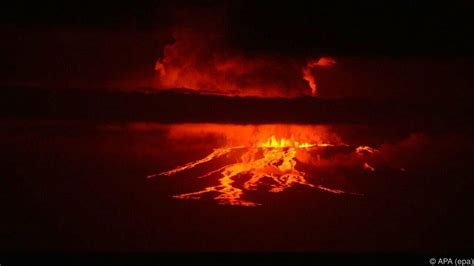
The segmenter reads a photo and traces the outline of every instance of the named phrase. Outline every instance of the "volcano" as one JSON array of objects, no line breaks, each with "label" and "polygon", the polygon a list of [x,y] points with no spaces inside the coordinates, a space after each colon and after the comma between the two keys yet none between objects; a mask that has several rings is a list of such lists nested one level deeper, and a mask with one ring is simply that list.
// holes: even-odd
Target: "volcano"
[{"label": "volcano", "polygon": [[[318,148],[334,147],[334,144],[321,143],[315,144],[306,142],[302,143],[295,141],[284,139],[277,140],[275,136],[271,136],[266,142],[259,143],[254,147],[249,147],[241,146],[215,149],[213,152],[204,158],[187,164],[165,172],[147,176],[150,178],[161,176],[169,176],[195,167],[200,164],[208,162],[225,155],[229,154],[235,150],[245,149],[241,157],[241,162],[226,165],[214,171],[207,173],[199,178],[210,176],[217,174],[221,176],[218,180],[219,185],[207,187],[203,190],[197,192],[182,194],[174,197],[181,199],[199,199],[207,193],[217,192],[218,195],[213,198],[221,204],[248,206],[255,206],[259,204],[241,199],[245,190],[257,190],[265,181],[265,179],[270,179],[269,192],[281,192],[295,185],[302,185],[338,194],[347,193],[341,190],[328,188],[321,185],[315,185],[307,181],[307,174],[296,169],[297,159],[297,153],[311,149]],[[235,178],[242,178],[242,176],[249,176],[248,180],[243,184],[243,189],[235,187]],[[342,143],[341,146],[347,146]]]},{"label": "volcano", "polygon": [[[105,2],[63,1],[58,3],[10,1],[2,3],[1,28],[0,106],[1,188],[0,265],[53,263],[58,256],[65,266],[83,253],[113,265],[113,258],[125,265],[125,256],[131,256],[133,265],[141,264],[138,257],[150,255],[148,261],[159,262],[162,255],[174,262],[198,252],[190,261],[198,265],[201,255],[221,264],[245,264],[236,258],[246,252],[251,265],[273,259],[294,264],[323,264],[310,260],[321,255],[332,263],[350,256],[343,264],[367,263],[379,254],[411,254],[396,265],[431,263],[448,257],[464,265],[473,253],[474,218],[472,214],[474,123],[474,38],[473,5],[467,0],[440,4],[417,1],[335,3],[331,1],[271,2],[241,0],[225,1],[161,1]],[[392,256],[375,260],[376,265],[396,262]],[[33,256],[33,263],[22,263],[27,256]]]}]

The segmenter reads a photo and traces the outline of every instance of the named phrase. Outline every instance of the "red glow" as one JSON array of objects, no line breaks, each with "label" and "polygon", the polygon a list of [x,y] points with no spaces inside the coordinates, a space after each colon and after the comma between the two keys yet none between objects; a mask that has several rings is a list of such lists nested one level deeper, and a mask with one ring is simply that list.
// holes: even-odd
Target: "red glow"
[{"label": "red glow", "polygon": [[309,61],[307,65],[303,68],[302,73],[303,71],[303,79],[307,81],[309,86],[311,89],[311,95],[316,96],[318,95],[316,78],[314,74],[314,69],[318,67],[330,67],[334,66],[337,62],[333,59],[328,57],[322,57],[322,58]]},{"label": "red glow", "polygon": [[[288,125],[250,125],[246,126],[205,124],[183,124],[170,127],[168,133],[168,138],[175,141],[176,145],[180,145],[180,140],[192,136],[211,136],[216,139],[221,139],[222,147],[217,148],[205,157],[160,173],[149,175],[148,178],[164,176],[171,176],[211,162],[220,157],[226,156],[236,161],[210,171],[199,177],[217,177],[217,184],[208,186],[201,190],[193,192],[176,195],[175,198],[182,199],[200,199],[208,195],[214,195],[213,199],[220,204],[247,206],[256,206],[260,204],[244,199],[247,192],[257,190],[264,186],[269,187],[268,192],[277,193],[298,185],[333,193],[338,194],[346,193],[356,195],[360,193],[350,192],[316,183],[313,176],[298,168],[299,162],[316,168],[322,163],[319,155],[326,149],[350,148],[350,146],[342,142],[339,137],[330,131],[328,127],[318,126]],[[357,157],[365,157],[364,152],[373,152],[377,150],[366,146],[353,147],[351,154]],[[360,161],[359,165],[360,169],[375,171],[375,169],[366,162]],[[235,185],[236,180],[244,181],[243,185]],[[140,124],[135,124],[136,128],[147,126]]]},{"label": "red glow", "polygon": [[[214,32],[208,33],[199,32],[189,28],[180,28],[174,31],[175,42],[166,46],[164,50],[164,56],[156,62],[155,69],[158,75],[158,86],[163,89],[174,88],[184,88],[194,90],[201,93],[210,93],[231,96],[283,97],[294,97],[311,94],[316,97],[316,81],[313,70],[317,67],[330,67],[336,63],[333,59],[325,57],[311,61],[305,66],[302,60],[281,56],[271,56],[267,55],[249,56],[228,48],[223,43],[220,35]],[[308,81],[306,85],[304,80]]]}]

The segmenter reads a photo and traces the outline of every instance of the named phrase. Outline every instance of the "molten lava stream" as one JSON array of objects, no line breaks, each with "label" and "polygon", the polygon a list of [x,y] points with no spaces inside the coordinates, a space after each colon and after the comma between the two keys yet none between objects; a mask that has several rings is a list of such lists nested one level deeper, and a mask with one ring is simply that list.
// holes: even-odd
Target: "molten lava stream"
[{"label": "molten lava stream", "polygon": [[[207,187],[199,191],[177,195],[173,197],[180,199],[200,199],[205,195],[212,193],[218,194],[214,198],[219,204],[247,206],[256,206],[261,204],[243,199],[245,192],[259,189],[264,183],[264,179],[271,179],[269,192],[278,193],[290,188],[295,185],[301,185],[316,189],[338,194],[347,193],[341,190],[326,187],[308,182],[306,173],[296,169],[297,160],[296,159],[298,152],[315,148],[320,148],[340,146],[348,146],[344,144],[337,145],[325,143],[317,143],[299,142],[284,138],[278,139],[273,135],[265,141],[260,142],[252,146],[242,146],[218,148],[204,158],[184,165],[168,171],[148,176],[148,178],[159,176],[169,176],[192,168],[196,166],[213,160],[224,155],[229,154],[236,150],[245,149],[240,161],[235,163],[226,165],[201,177],[216,175],[220,176],[217,185]],[[234,186],[235,179],[249,177],[243,184],[241,188]],[[360,195],[356,193],[348,193],[351,194]]]}]

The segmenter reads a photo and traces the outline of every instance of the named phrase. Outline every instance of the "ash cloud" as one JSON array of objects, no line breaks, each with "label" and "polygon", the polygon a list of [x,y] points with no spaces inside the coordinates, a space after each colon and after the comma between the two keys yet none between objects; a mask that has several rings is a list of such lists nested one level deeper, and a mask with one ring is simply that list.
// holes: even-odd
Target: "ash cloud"
[{"label": "ash cloud", "polygon": [[316,96],[316,81],[314,69],[318,67],[328,67],[335,64],[334,59],[328,58],[311,59],[306,66],[306,61],[303,57],[264,52],[256,53],[250,53],[238,48],[226,38],[229,34],[228,23],[225,16],[227,8],[224,6],[214,12],[200,10],[180,9],[176,10],[177,24],[172,29],[173,41],[165,46],[162,57],[157,60],[155,67],[157,74],[157,87],[165,89],[180,88],[195,90],[202,93],[211,93],[235,96],[284,97],[295,97],[305,95],[311,95]]}]

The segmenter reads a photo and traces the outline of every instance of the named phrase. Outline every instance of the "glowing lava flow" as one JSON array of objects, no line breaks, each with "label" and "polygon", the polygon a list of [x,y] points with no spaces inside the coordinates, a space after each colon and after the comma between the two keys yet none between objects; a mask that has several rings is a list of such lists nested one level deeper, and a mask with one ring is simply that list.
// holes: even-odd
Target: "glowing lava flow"
[{"label": "glowing lava flow", "polygon": [[200,164],[211,161],[212,160],[226,154],[230,152],[234,149],[242,148],[245,146],[240,146],[238,147],[222,148],[216,149],[210,154],[204,158],[193,162],[188,163],[182,166],[176,168],[172,170],[164,172],[159,174],[155,174],[147,176],[147,178],[151,178],[156,176],[161,175],[169,176],[185,170],[190,169]]},{"label": "glowing lava flow", "polygon": [[[260,204],[242,199],[245,190],[248,191],[256,190],[263,185],[269,186],[268,192],[281,192],[297,184],[337,194],[347,193],[341,190],[329,188],[320,185],[316,185],[308,182],[306,173],[296,169],[296,156],[299,151],[319,147],[323,147],[336,146],[331,144],[314,144],[305,142],[303,143],[286,139],[278,139],[272,136],[268,140],[249,148],[241,157],[241,161],[236,163],[227,165],[221,168],[206,174],[203,177],[220,174],[219,185],[206,187],[205,189],[195,192],[177,195],[175,198],[184,199],[200,199],[209,193],[213,193],[217,194],[214,198],[219,204],[247,206],[256,206]],[[242,146],[238,147],[214,149],[216,150],[204,158],[178,167],[172,170],[161,173],[148,176],[148,177],[167,176],[192,168],[198,165],[212,160],[223,155],[227,154],[236,149],[245,148]],[[234,185],[235,179],[240,178],[250,178],[239,188]]]},{"label": "glowing lava flow", "polygon": [[[357,147],[355,152],[359,155],[362,156],[376,153],[380,152],[376,149],[372,148],[368,146],[361,146]],[[363,166],[363,169],[366,170],[373,172],[376,170],[374,167],[369,164],[370,163],[365,162]]]}]

